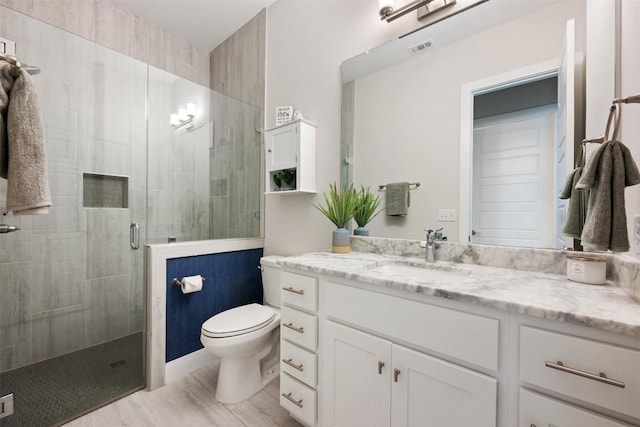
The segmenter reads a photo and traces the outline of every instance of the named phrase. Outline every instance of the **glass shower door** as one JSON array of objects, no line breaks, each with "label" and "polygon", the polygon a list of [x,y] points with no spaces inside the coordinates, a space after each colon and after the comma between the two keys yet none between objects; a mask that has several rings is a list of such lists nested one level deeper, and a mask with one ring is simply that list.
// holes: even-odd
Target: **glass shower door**
[{"label": "glass shower door", "polygon": [[[1,35],[17,42],[17,57],[42,69],[34,78],[44,121],[48,158],[49,180],[53,204],[47,216],[7,216],[1,221],[21,227],[19,232],[0,235],[0,395],[14,393],[14,414],[0,419],[1,427],[18,426],[56,425],[136,390],[144,387],[144,287],[142,250],[131,249],[131,223],[139,223],[140,229],[145,230],[146,190],[146,64],[137,61],[2,6],[0,16]],[[6,181],[0,179],[0,206],[4,205]]]}]

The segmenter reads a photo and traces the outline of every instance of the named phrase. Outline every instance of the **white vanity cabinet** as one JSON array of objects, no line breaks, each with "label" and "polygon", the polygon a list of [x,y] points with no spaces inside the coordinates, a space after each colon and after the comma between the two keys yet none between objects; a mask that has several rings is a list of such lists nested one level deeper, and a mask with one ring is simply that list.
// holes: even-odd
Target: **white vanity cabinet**
[{"label": "white vanity cabinet", "polygon": [[496,391],[497,383],[495,379],[366,333],[327,320],[324,324],[325,332],[326,362],[323,366],[326,388],[324,425],[337,426],[424,426],[427,419],[433,426],[496,426]]},{"label": "white vanity cabinet", "polygon": [[[340,277],[284,268],[283,274],[282,349],[281,403],[308,426],[367,426],[398,427],[427,425],[453,427],[640,427],[640,340],[636,337],[603,329],[527,315],[503,309],[424,295],[409,287],[361,282]],[[310,257],[305,266],[330,265],[330,259]]]},{"label": "white vanity cabinet", "polygon": [[[266,174],[265,181],[266,193],[290,194],[295,193],[316,193],[316,169],[315,165],[316,145],[316,125],[304,119],[300,119],[265,131],[266,165],[265,170]],[[279,189],[274,181],[274,176],[284,170],[291,171],[295,176],[295,186],[291,189]]]},{"label": "white vanity cabinet", "polygon": [[523,325],[519,327],[519,375],[522,386],[538,388],[541,393],[558,396],[565,399],[577,401],[577,406],[572,406],[550,397],[521,388],[519,393],[520,425],[528,427],[532,425],[552,425],[560,427],[613,426],[625,426],[629,425],[602,415],[595,414],[591,409],[610,413],[621,418],[640,420],[640,351],[611,343]]},{"label": "white vanity cabinet", "polygon": [[[433,426],[477,426],[496,427],[497,379],[408,347],[410,345],[447,355],[456,354],[464,360],[497,368],[498,320],[374,292],[328,281],[323,283],[324,293],[323,305],[327,319],[320,324],[323,331],[323,426],[425,426],[425,419]],[[338,321],[356,326],[345,326]]]},{"label": "white vanity cabinet", "polygon": [[558,427],[628,427],[631,425],[622,423],[581,408],[568,404],[559,401],[525,389],[520,389],[519,396],[519,427],[547,427],[551,426]]},{"label": "white vanity cabinet", "polygon": [[281,275],[281,342],[280,353],[281,357],[280,404],[288,410],[297,419],[307,425],[311,426],[315,425],[317,416],[317,361],[318,323],[316,314],[318,303],[317,298],[318,292],[317,288],[318,278],[306,275],[283,271]]}]

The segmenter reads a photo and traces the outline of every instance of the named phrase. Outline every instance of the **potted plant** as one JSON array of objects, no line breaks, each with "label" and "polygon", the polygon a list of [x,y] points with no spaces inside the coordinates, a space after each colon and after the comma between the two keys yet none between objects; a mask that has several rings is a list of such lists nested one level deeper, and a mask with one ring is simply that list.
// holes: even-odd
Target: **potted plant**
[{"label": "potted plant", "polygon": [[358,193],[358,208],[354,215],[354,219],[358,226],[354,231],[354,235],[369,236],[369,231],[366,226],[372,219],[380,213],[383,209],[376,211],[381,201],[378,195],[373,194],[367,187],[366,189],[365,189],[363,185]]},{"label": "potted plant", "polygon": [[291,190],[295,189],[295,177],[296,179],[295,169],[286,169],[275,172],[273,176],[273,180],[275,184],[279,190]]},{"label": "potted plant", "polygon": [[317,203],[312,204],[322,213],[337,227],[333,232],[332,237],[332,252],[337,253],[350,253],[350,238],[349,233],[346,228],[358,209],[358,191],[351,185],[347,186],[343,185],[339,192],[335,183],[330,185],[330,189],[329,194],[323,193],[325,204],[324,206]]}]

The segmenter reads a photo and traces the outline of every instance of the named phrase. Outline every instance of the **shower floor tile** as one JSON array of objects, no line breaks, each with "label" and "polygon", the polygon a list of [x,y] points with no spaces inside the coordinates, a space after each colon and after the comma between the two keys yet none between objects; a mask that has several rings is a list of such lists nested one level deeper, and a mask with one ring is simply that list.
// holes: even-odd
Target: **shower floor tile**
[{"label": "shower floor tile", "polygon": [[14,414],[0,420],[0,427],[24,427],[55,426],[95,409],[144,387],[143,354],[143,333],[138,333],[116,340],[40,362],[0,374],[0,395],[14,393]]}]

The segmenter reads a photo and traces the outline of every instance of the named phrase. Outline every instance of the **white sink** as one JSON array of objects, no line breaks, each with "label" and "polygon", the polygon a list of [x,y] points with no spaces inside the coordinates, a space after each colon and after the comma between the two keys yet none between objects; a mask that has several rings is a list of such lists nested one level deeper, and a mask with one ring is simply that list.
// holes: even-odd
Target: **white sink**
[{"label": "white sink", "polygon": [[389,264],[373,268],[371,271],[394,275],[422,281],[451,281],[460,280],[470,274],[470,270],[455,267],[426,264],[418,266],[402,264]]}]

